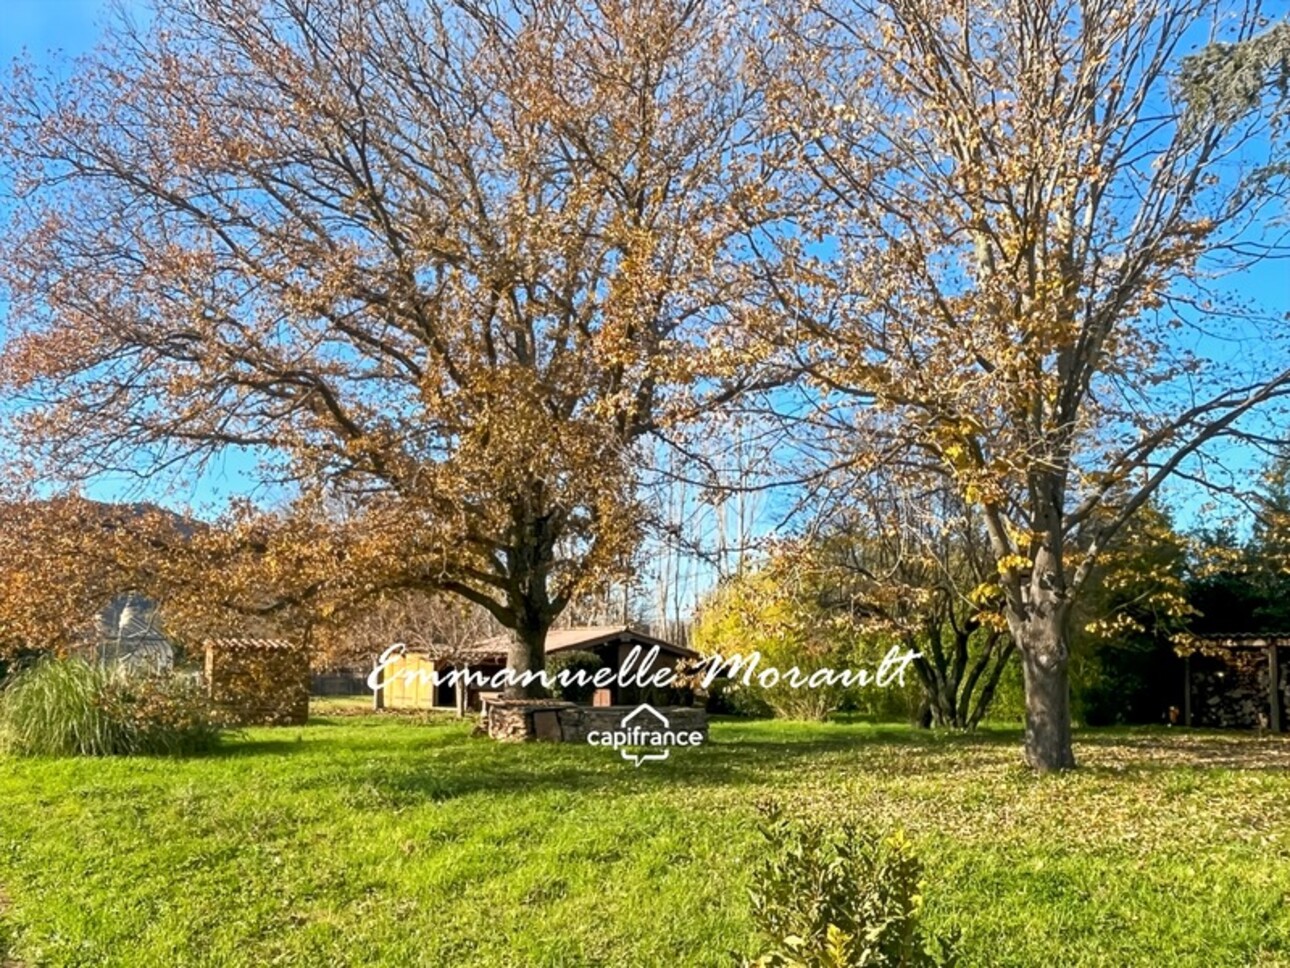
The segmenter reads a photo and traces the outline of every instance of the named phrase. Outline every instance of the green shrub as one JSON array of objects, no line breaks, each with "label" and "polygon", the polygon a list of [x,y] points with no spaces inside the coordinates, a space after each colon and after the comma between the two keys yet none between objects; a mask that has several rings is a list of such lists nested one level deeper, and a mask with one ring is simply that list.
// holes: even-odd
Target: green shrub
[{"label": "green shrub", "polygon": [[553,654],[547,664],[547,671],[552,683],[552,690],[558,698],[568,702],[588,703],[592,700],[595,690],[594,684],[579,685],[573,682],[562,688],[554,677],[562,670],[569,670],[571,675],[579,670],[584,670],[589,678],[602,667],[603,663],[599,657],[593,653],[577,650]]},{"label": "green shrub", "polygon": [[862,831],[853,824],[830,826],[816,821],[790,822],[776,805],[762,807],[764,819],[760,830],[770,848],[752,880],[757,886],[751,894],[754,921],[769,941],[769,949],[749,965],[762,968],[928,968],[954,965],[957,936],[925,938],[920,919],[922,906],[921,883],[922,867],[902,833],[879,836]]},{"label": "green shrub", "polygon": [[718,715],[731,715],[749,718],[769,718],[775,716],[775,711],[756,690],[745,688],[739,683],[725,677],[716,677],[708,687],[705,708],[708,713]]},{"label": "green shrub", "polygon": [[88,756],[152,754],[184,755],[209,749],[217,743],[224,725],[195,682],[174,676],[136,676],[119,669],[108,669],[77,658],[60,659],[45,657],[10,678],[0,694],[0,750],[17,755]]},{"label": "green shrub", "polygon": [[188,755],[213,749],[227,725],[222,713],[214,708],[196,679],[171,675],[142,677],[119,676],[110,678],[103,700],[111,720],[119,723],[124,741],[120,752],[130,754]]},{"label": "green shrub", "polygon": [[740,714],[758,715],[767,708],[780,718],[823,721],[838,710],[867,703],[874,688],[825,683],[809,688],[794,688],[786,675],[773,684],[761,682],[759,674],[773,667],[783,674],[794,667],[806,676],[825,668],[837,671],[875,665],[895,643],[889,636],[863,632],[857,621],[831,601],[838,594],[831,575],[809,546],[785,545],[760,566],[721,583],[702,603],[693,630],[691,647],[705,656],[720,656],[728,662],[737,656],[746,661],[756,652],[760,659],[750,677],[745,666],[735,673],[726,665],[721,677],[726,679],[713,703],[713,709],[734,709]]}]

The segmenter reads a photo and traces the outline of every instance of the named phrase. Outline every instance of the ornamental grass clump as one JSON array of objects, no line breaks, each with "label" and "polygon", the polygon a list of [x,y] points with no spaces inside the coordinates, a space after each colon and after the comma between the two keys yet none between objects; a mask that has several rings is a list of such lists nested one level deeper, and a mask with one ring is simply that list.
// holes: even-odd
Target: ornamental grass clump
[{"label": "ornamental grass clump", "polygon": [[198,685],[190,679],[170,674],[133,674],[121,668],[108,668],[79,659],[44,657],[12,677],[0,693],[0,750],[10,754],[36,756],[186,755],[212,749],[218,742],[225,725]]}]

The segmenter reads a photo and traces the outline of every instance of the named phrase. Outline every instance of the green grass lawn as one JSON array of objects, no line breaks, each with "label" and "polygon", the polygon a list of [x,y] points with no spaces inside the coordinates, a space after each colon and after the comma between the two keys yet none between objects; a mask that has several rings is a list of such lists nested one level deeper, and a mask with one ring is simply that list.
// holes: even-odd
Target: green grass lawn
[{"label": "green grass lawn", "polygon": [[717,723],[709,746],[635,769],[604,749],[566,745],[505,746],[470,737],[468,724],[388,716],[335,716],[299,729],[251,730],[215,755],[189,760],[0,760],[0,955],[31,965],[293,965],[644,966],[731,965],[755,944],[745,895],[757,845],[755,803],[768,796],[910,832],[926,863],[929,926],[961,925],[966,963],[981,965],[1290,965],[1290,743],[1274,738],[1158,731],[1081,732],[1077,752],[1085,767],[1073,775],[1036,779],[1019,769],[1015,732],[959,737],[861,725]]}]

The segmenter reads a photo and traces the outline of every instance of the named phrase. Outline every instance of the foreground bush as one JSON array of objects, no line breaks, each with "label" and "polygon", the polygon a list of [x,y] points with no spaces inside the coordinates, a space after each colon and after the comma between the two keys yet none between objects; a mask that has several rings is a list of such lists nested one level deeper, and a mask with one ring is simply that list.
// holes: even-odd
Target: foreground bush
[{"label": "foreground bush", "polygon": [[753,879],[752,906],[754,919],[771,948],[750,964],[756,968],[924,968],[954,965],[957,938],[925,937],[921,923],[921,866],[908,842],[900,832],[883,837],[864,832],[850,823],[831,827],[817,821],[789,822],[777,806],[766,806],[761,832],[769,848]]},{"label": "foreground bush", "polygon": [[183,755],[208,750],[216,744],[225,725],[195,682],[177,676],[131,675],[120,669],[108,669],[77,658],[60,659],[44,658],[12,677],[0,695],[0,750],[16,755],[87,756],[156,754]]}]

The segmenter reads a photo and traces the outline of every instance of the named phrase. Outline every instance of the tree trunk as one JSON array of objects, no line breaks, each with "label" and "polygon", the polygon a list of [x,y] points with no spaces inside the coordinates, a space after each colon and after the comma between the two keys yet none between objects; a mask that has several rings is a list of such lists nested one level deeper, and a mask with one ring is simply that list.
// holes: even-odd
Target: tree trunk
[{"label": "tree trunk", "polygon": [[[455,689],[454,701],[457,718],[465,718],[468,710],[469,701],[468,692],[468,687],[465,681],[459,680]],[[460,672],[465,673],[469,668],[468,663],[462,663],[455,666]]]},{"label": "tree trunk", "polygon": [[[970,729],[977,725],[992,701],[997,684],[1013,647],[1010,640],[1000,632],[992,631],[987,633],[979,655],[972,661],[970,649],[973,634],[978,634],[978,628],[954,628],[955,650],[952,662],[946,658],[938,643],[939,630],[930,630],[927,637],[929,644],[922,649],[924,655],[912,663],[923,692],[918,722],[924,727]],[[905,645],[913,651],[919,651],[919,640],[907,636]],[[978,693],[978,686],[985,685]]]},{"label": "tree trunk", "polygon": [[1069,675],[1069,652],[1061,610],[1053,610],[1034,616],[1017,630],[1021,632],[1019,644],[1023,668],[1026,708],[1024,754],[1026,763],[1038,772],[1049,772],[1074,768],[1076,764],[1072,747]]},{"label": "tree trunk", "polygon": [[[515,675],[540,672],[545,669],[545,642],[547,631],[547,625],[528,625],[513,630],[508,651],[508,669]],[[510,699],[528,699],[545,698],[549,695],[536,677],[526,685],[520,681],[512,682],[503,692],[503,697]]]},{"label": "tree trunk", "polygon": [[967,720],[967,729],[975,729],[980,723],[993,700],[1003,673],[1015,648],[1014,644],[1009,640],[1004,642],[995,662],[994,666],[976,699],[976,703],[971,714]]},{"label": "tree trunk", "polygon": [[919,704],[918,708],[913,715],[911,725],[923,729],[930,729],[933,724],[933,715],[930,702],[925,693]]},{"label": "tree trunk", "polygon": [[955,728],[959,725],[955,719],[954,712],[954,702],[950,691],[952,687],[943,681],[938,684],[932,703],[933,725],[938,728]]}]

